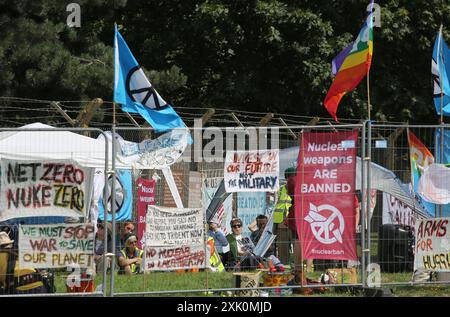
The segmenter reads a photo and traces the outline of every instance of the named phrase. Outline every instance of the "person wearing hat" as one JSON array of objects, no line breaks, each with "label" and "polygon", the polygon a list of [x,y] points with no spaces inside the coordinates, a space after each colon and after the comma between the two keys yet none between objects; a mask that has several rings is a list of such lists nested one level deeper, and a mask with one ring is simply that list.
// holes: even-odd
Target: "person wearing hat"
[{"label": "person wearing hat", "polygon": [[243,221],[239,218],[233,218],[230,223],[232,229],[232,233],[228,234],[226,237],[230,245],[229,267],[233,267],[243,269],[254,269],[258,267],[260,263],[260,259],[255,256],[253,252],[255,248],[255,246],[249,236],[243,233]]},{"label": "person wearing hat", "polygon": [[215,249],[216,249],[219,255],[222,262],[223,263],[227,263],[228,261],[228,257],[230,249],[228,241],[223,232],[219,227],[218,221],[214,219],[213,219],[208,222],[209,228],[208,232],[208,236],[213,238],[214,242]]},{"label": "person wearing hat", "polygon": [[118,259],[119,270],[118,274],[124,274],[128,275],[140,273],[141,272],[140,267],[144,251],[137,247],[137,237],[135,233],[129,232],[124,237],[125,247],[119,251],[117,255]]},{"label": "person wearing hat", "polygon": [[[100,221],[97,224],[97,230],[95,238],[94,255],[94,259],[97,273],[103,272],[105,265],[108,270],[111,266],[111,259],[107,254],[113,252],[112,245],[112,226],[110,222],[106,222],[106,229],[104,222]],[[104,240],[105,234],[107,234],[107,247],[105,253],[105,249]],[[107,256],[105,264],[104,256]]]}]

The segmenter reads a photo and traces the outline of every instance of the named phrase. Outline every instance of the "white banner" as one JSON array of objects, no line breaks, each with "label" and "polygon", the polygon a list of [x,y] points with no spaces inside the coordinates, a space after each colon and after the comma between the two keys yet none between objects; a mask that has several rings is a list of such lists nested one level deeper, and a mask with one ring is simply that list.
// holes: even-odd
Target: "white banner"
[{"label": "white banner", "polygon": [[200,244],[204,245],[204,214],[201,208],[190,208],[182,209],[158,207],[160,206],[149,205],[147,210],[146,221],[146,239],[145,246],[174,246],[193,245]]},{"label": "white banner", "polygon": [[91,190],[92,176],[91,169],[82,167],[77,165],[73,162],[61,161],[21,161],[1,159],[1,176],[0,221],[6,220],[12,218],[35,216],[55,216],[84,217],[89,206]]},{"label": "white banner", "polygon": [[449,224],[450,218],[434,218],[430,219],[423,219],[418,221],[415,237],[415,253],[414,270],[420,269],[425,270],[430,270],[438,272],[450,272],[450,226]]},{"label": "white banner", "polygon": [[414,232],[415,228],[415,224],[418,218],[417,214],[415,214],[411,208],[403,202],[395,197],[383,191],[383,224],[395,224],[411,226]]},{"label": "white banner", "polygon": [[231,151],[227,152],[224,167],[224,172],[225,188],[227,192],[254,192],[261,191],[265,192],[269,191],[273,192],[279,190],[279,149],[275,150],[249,151]]},{"label": "white banner", "polygon": [[207,258],[205,255],[205,246],[204,245],[198,245],[175,247],[153,247],[149,246],[145,247],[145,271],[169,271],[181,269],[205,268],[207,264]]},{"label": "white banner", "polygon": [[119,143],[122,151],[122,155],[118,155],[118,160],[132,165],[137,169],[161,169],[169,167],[179,159],[187,146],[189,135],[189,129],[174,129],[162,135],[156,139],[149,140],[145,140],[140,143],[135,143],[123,140],[122,138],[118,138]]},{"label": "white banner", "polygon": [[55,268],[72,266],[82,268],[93,268],[94,240],[94,228],[92,224],[79,224],[39,225],[21,225],[19,228],[19,264],[20,268]]}]

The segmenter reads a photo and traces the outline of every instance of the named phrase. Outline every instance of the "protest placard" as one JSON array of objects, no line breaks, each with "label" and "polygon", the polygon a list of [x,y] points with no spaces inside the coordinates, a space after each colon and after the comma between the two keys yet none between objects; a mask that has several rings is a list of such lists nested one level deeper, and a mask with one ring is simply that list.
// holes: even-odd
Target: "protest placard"
[{"label": "protest placard", "polygon": [[201,208],[189,208],[183,209],[171,208],[167,208],[149,205],[147,210],[146,223],[145,246],[177,246],[203,244],[205,243],[204,236],[204,215]]},{"label": "protest placard", "polygon": [[145,229],[146,224],[146,220],[147,206],[155,204],[155,185],[156,183],[154,179],[149,180],[139,177],[137,181],[137,204],[138,220],[137,229],[138,247],[142,248],[141,242]]},{"label": "protest placard", "polygon": [[84,168],[73,162],[61,161],[22,161],[1,159],[1,174],[0,221],[6,220],[11,218],[35,216],[57,216],[80,217],[85,216],[89,206],[90,196],[91,173],[90,169]]},{"label": "protest placard", "polygon": [[93,268],[94,240],[94,228],[92,224],[86,224],[78,223],[76,224],[42,225],[21,225],[19,228],[19,264],[20,268],[53,268],[73,266],[81,268]]},{"label": "protest placard", "polygon": [[154,246],[149,246],[145,248],[145,271],[166,271],[182,269],[201,268],[205,268],[207,259],[205,251],[205,246],[199,244],[186,246],[188,245],[174,247]]},{"label": "protest placard", "polygon": [[301,141],[301,150],[299,156],[295,188],[295,210],[297,230],[300,234],[303,258],[310,259],[356,260],[355,226],[355,190],[356,144],[358,136],[358,130],[348,132],[318,133],[303,133]]},{"label": "protest placard", "polygon": [[227,151],[224,167],[224,176],[226,192],[236,192],[277,191],[279,188],[279,149],[274,150],[248,151]]},{"label": "protest placard", "polygon": [[415,251],[414,270],[422,269],[423,270],[432,270],[438,272],[450,272],[450,226],[449,224],[450,218],[432,218],[418,220],[416,224],[415,243]]},{"label": "protest placard", "polygon": [[243,193],[237,193],[237,214],[239,218],[243,221],[243,233],[250,234],[251,232],[248,227],[251,223],[255,221],[256,217],[261,214],[266,215],[266,192],[245,192]]},{"label": "protest placard", "polygon": [[413,211],[410,207],[400,200],[386,192],[383,192],[383,224],[396,224],[410,226],[415,232],[415,224],[419,218],[419,215]]}]

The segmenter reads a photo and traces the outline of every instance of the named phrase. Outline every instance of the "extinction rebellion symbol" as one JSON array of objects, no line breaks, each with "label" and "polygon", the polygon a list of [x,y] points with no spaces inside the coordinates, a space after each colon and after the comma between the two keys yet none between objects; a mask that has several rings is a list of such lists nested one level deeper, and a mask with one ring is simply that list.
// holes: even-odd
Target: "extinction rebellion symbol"
[{"label": "extinction rebellion symbol", "polygon": [[[308,215],[304,219],[309,223],[314,236],[320,242],[324,244],[331,244],[337,242],[343,243],[342,236],[345,226],[344,219],[341,212],[333,206],[325,204],[325,205],[316,206],[310,203],[310,210]],[[328,217],[324,216],[323,213],[325,211],[329,211],[324,213],[328,215]]]}]

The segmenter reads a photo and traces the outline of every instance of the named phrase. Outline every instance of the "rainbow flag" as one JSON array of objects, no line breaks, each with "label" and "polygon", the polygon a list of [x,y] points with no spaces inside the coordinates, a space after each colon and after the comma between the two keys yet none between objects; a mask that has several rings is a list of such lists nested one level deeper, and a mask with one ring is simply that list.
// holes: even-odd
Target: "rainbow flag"
[{"label": "rainbow flag", "polygon": [[336,116],[337,108],[343,96],[348,92],[354,89],[367,74],[370,69],[373,52],[373,7],[374,1],[372,0],[366,20],[360,31],[356,40],[352,44],[347,47],[334,59],[332,64],[333,72],[336,76],[325,98],[324,103],[325,107],[333,118],[338,121]]},{"label": "rainbow flag", "polygon": [[407,131],[410,153],[411,180],[412,186],[416,195],[416,196],[419,201],[431,215],[435,215],[435,205],[426,201],[422,199],[419,193],[419,179],[423,172],[424,167],[431,165],[434,161],[434,157],[425,145],[417,138],[413,132],[408,129]]}]

